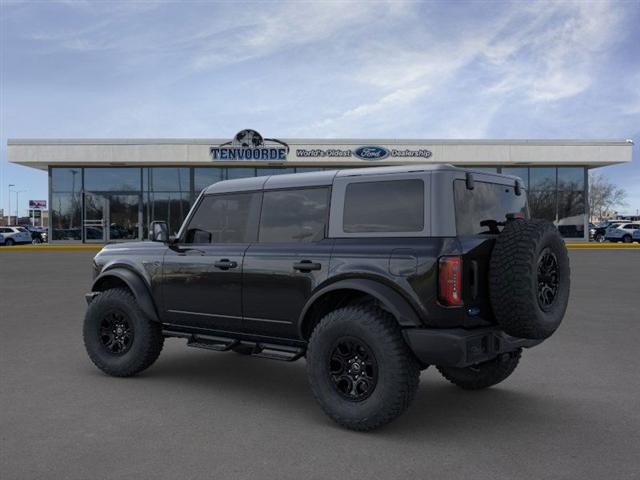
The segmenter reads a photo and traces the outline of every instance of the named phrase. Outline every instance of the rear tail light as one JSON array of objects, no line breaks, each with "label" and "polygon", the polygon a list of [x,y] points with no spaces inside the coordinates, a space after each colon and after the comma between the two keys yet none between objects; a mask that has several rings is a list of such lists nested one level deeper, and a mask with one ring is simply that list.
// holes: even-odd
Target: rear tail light
[{"label": "rear tail light", "polygon": [[439,300],[442,304],[450,306],[462,305],[462,261],[460,257],[454,256],[446,256],[439,259],[439,290],[438,294]]}]

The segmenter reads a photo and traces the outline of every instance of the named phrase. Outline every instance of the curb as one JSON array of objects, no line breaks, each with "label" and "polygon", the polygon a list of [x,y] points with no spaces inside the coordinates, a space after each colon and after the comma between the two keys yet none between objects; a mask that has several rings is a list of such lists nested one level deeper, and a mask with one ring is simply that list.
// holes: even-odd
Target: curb
[{"label": "curb", "polygon": [[567,249],[582,249],[605,250],[628,249],[640,249],[640,244],[630,243],[631,244],[619,243],[586,243],[566,243]]}]

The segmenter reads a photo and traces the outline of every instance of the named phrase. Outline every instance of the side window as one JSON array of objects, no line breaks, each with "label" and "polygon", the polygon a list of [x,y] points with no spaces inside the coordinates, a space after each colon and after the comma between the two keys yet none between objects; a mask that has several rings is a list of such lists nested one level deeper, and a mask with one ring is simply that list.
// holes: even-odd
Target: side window
[{"label": "side window", "polygon": [[199,205],[189,223],[185,237],[185,243],[192,244],[221,243],[246,243],[255,241],[257,234],[257,228],[261,197],[261,193],[232,193],[234,194],[213,195],[205,196]]},{"label": "side window", "polygon": [[344,204],[343,229],[344,233],[381,232],[421,232],[424,228],[425,201],[424,196],[424,182],[419,179],[410,179],[408,180],[400,180],[365,182],[350,183],[346,188]]},{"label": "side window", "polygon": [[276,191],[268,191],[264,193],[259,235],[259,241],[266,243],[280,243],[284,242],[305,243],[317,241],[324,238],[325,228],[328,216],[329,194],[329,188],[308,188]]}]

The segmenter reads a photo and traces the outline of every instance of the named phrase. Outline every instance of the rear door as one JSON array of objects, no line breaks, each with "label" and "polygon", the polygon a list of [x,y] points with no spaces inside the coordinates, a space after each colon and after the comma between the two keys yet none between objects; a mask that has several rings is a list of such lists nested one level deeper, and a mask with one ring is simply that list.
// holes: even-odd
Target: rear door
[{"label": "rear door", "polygon": [[256,240],[261,194],[241,192],[204,196],[190,220],[178,244],[169,249],[164,258],[163,275],[164,321],[173,324],[227,331],[237,331],[241,328],[242,308],[242,276],[244,255],[251,242]]},{"label": "rear door", "polygon": [[326,238],[330,190],[327,186],[272,190],[264,191],[258,241],[250,246],[245,254],[243,272],[243,327],[246,332],[279,337],[295,337],[297,333],[297,320],[311,293],[327,276],[333,241]]}]

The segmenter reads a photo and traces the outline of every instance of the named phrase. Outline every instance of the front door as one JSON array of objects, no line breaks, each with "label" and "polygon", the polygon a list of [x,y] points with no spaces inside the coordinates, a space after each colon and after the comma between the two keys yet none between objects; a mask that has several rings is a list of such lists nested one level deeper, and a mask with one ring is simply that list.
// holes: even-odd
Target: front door
[{"label": "front door", "polygon": [[242,316],[242,278],[244,255],[251,242],[256,239],[261,197],[260,193],[230,193],[221,195],[209,195],[202,198],[178,241],[167,252],[164,258],[162,282],[163,306],[163,321],[171,324],[202,328],[210,330],[235,332],[241,330]]},{"label": "front door", "polygon": [[83,233],[84,238],[87,243],[103,243],[117,241],[132,241],[141,239],[141,214],[141,196],[137,194],[103,193],[86,192],[85,195],[84,210]]}]

